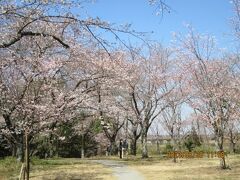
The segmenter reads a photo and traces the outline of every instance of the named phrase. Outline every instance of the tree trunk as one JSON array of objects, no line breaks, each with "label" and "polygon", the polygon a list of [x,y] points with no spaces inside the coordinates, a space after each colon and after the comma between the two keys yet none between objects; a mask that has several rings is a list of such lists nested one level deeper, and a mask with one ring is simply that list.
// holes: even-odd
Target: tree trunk
[{"label": "tree trunk", "polygon": [[234,154],[236,152],[236,148],[235,147],[236,143],[234,141],[234,136],[232,131],[230,129],[230,134],[229,132],[230,136],[230,142],[231,150]]},{"label": "tree trunk", "polygon": [[206,130],[206,127],[204,127],[204,131],[205,141],[204,145],[205,143],[208,149],[210,148],[209,137]]},{"label": "tree trunk", "polygon": [[215,139],[218,150],[222,153],[222,156],[220,158],[220,165],[221,169],[225,169],[229,168],[229,165],[228,167],[225,160],[224,147],[223,149],[224,137],[224,129],[225,129],[223,125],[223,118],[219,118],[217,122],[216,121],[214,125],[215,131]]},{"label": "tree trunk", "polygon": [[81,144],[81,158],[84,158],[85,154],[84,153],[84,144],[85,146],[84,139],[84,134],[82,134],[81,141],[82,141]]},{"label": "tree trunk", "polygon": [[56,145],[55,150],[56,154],[54,155],[57,157],[59,157],[59,141],[57,137],[56,141]]},{"label": "tree trunk", "polygon": [[55,150],[54,144],[54,140],[55,138],[52,132],[49,137],[49,147],[50,145],[49,150],[48,157],[52,158],[54,155],[54,148]]},{"label": "tree trunk", "polygon": [[171,141],[173,145],[173,149],[174,155],[173,162],[176,163],[177,162],[176,153],[177,148],[175,147],[177,147],[177,143],[172,134],[171,137]]},{"label": "tree trunk", "polygon": [[16,145],[16,152],[17,160],[21,162],[24,162],[24,145],[22,141],[20,143],[19,141]]},{"label": "tree trunk", "polygon": [[131,139],[131,149],[130,154],[136,156],[137,152],[137,141],[136,137],[135,137]]},{"label": "tree trunk", "polygon": [[[223,135],[221,135],[217,137],[217,146],[219,147],[217,147],[219,151],[224,153],[223,144],[224,139]],[[220,158],[220,167],[223,169],[227,169],[228,167],[226,163],[225,156],[226,155],[224,155]]]},{"label": "tree trunk", "polygon": [[231,141],[231,149],[233,153],[236,153],[236,143],[233,141]]},{"label": "tree trunk", "polygon": [[177,162],[176,157],[176,150],[177,149],[173,148],[174,155],[173,160],[174,164],[175,163]]},{"label": "tree trunk", "polygon": [[17,155],[17,149],[16,144],[12,144],[11,147],[12,153],[12,157],[16,157]]},{"label": "tree trunk", "polygon": [[[49,157],[52,158],[54,156],[54,150],[53,150],[53,147],[51,147],[50,151],[49,151]],[[52,146],[52,145],[51,145]]]},{"label": "tree trunk", "polygon": [[[226,165],[225,156],[223,156],[220,161],[220,165],[222,169],[227,169],[229,167]],[[224,152],[223,150],[222,152]]]},{"label": "tree trunk", "polygon": [[132,131],[133,135],[131,139],[131,153],[130,151],[131,155],[132,155],[136,156],[137,152],[137,141],[140,136],[140,134],[137,134],[137,127],[134,127],[133,129],[133,133]]},{"label": "tree trunk", "polygon": [[113,140],[112,138],[110,142],[111,144],[110,155],[117,155],[118,153],[118,148],[116,143],[115,138]]},{"label": "tree trunk", "polygon": [[160,144],[158,138],[157,141],[157,152],[160,156]]},{"label": "tree trunk", "polygon": [[25,131],[25,162],[26,176],[26,180],[29,180],[30,169],[29,156],[29,144],[28,133],[26,129]]},{"label": "tree trunk", "polygon": [[145,127],[143,127],[142,132],[142,158],[148,158],[148,154],[147,143],[147,128]]}]

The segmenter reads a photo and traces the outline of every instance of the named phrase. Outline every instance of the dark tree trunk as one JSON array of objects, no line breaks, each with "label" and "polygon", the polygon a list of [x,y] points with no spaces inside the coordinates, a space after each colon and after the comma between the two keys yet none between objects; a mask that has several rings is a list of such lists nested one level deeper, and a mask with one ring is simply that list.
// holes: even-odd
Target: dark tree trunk
[{"label": "dark tree trunk", "polygon": [[141,134],[142,133],[137,133],[137,127],[138,126],[134,127],[132,131],[133,131],[132,134],[133,132],[132,136],[133,135],[131,139],[131,148],[130,146],[131,149],[130,154],[136,156],[137,152],[137,141],[139,138]]},{"label": "dark tree trunk", "polygon": [[215,139],[216,147],[222,154],[222,156],[220,158],[220,165],[221,169],[227,169],[230,167],[228,166],[227,166],[225,158],[224,150],[223,146],[224,140],[224,126],[223,124],[224,120],[225,119],[221,118],[212,125],[214,125],[215,135]]},{"label": "dark tree trunk", "polygon": [[130,154],[136,156],[137,152],[137,138],[135,137],[131,139],[131,149]]},{"label": "dark tree trunk", "polygon": [[25,132],[25,158],[26,172],[26,180],[29,180],[30,169],[29,156],[29,142],[28,135],[29,137],[27,130]]},{"label": "dark tree trunk", "polygon": [[174,164],[175,163],[177,162],[176,155],[176,150],[177,149],[173,148],[174,155],[173,160]]},{"label": "dark tree trunk", "polygon": [[17,155],[17,149],[16,144],[13,144],[11,145],[12,157],[16,157]]},{"label": "dark tree trunk", "polygon": [[142,132],[142,138],[141,136],[142,140],[141,138],[142,142],[142,158],[148,158],[148,154],[147,143],[147,128],[145,127],[143,127]]},{"label": "dark tree trunk", "polygon": [[111,144],[110,155],[117,155],[118,153],[118,148],[116,143],[116,139],[115,141],[116,138],[112,138],[110,141]]}]

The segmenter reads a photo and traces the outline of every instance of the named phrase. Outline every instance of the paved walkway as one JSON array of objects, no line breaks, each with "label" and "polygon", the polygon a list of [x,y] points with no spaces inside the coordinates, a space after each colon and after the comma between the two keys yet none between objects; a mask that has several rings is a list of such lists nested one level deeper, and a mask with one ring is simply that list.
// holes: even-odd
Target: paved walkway
[{"label": "paved walkway", "polygon": [[138,172],[129,168],[128,167],[128,166],[120,162],[112,160],[91,160],[97,163],[99,163],[103,165],[111,168],[114,172],[114,177],[115,175],[118,179],[119,180],[144,180],[144,177]]}]

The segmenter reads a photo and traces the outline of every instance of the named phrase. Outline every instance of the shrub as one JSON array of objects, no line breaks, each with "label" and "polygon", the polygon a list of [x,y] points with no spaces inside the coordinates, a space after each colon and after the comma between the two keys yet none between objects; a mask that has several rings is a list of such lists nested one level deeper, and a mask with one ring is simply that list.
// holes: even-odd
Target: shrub
[{"label": "shrub", "polygon": [[184,140],[184,144],[188,151],[190,152],[195,148],[201,145],[200,139],[195,130],[194,129],[190,132],[191,133],[187,135]]},{"label": "shrub", "polygon": [[173,146],[169,143],[167,143],[164,148],[162,152],[163,154],[167,154],[168,152],[173,151]]},{"label": "shrub", "polygon": [[206,146],[202,145],[200,146],[196,146],[193,150],[193,151],[198,152],[203,152],[207,153],[214,152],[215,151],[215,147],[213,146]]}]

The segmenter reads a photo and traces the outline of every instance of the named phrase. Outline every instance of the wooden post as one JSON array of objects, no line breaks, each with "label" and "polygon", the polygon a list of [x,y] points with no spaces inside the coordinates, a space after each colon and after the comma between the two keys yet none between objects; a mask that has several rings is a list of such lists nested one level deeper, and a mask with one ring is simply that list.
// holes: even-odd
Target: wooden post
[{"label": "wooden post", "polygon": [[25,131],[25,147],[26,145],[25,150],[25,164],[26,176],[26,180],[29,180],[29,168],[30,170],[29,161],[29,145],[28,136],[28,132],[26,128]]}]

